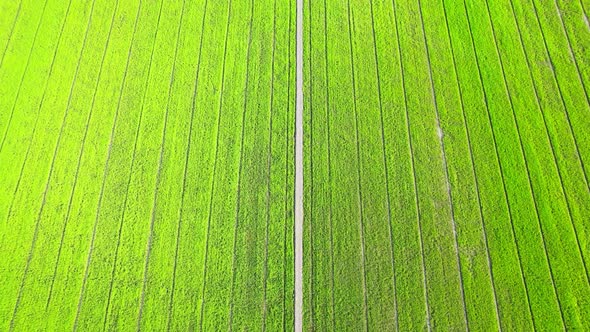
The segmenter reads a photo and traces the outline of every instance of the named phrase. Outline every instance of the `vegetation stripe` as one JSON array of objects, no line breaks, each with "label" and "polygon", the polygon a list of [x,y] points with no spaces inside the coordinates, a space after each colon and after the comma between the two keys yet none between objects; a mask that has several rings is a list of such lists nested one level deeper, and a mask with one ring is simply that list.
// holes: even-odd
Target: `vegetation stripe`
[{"label": "vegetation stripe", "polygon": [[[453,63],[453,70],[458,89],[462,118],[465,125],[465,131],[467,138],[469,153],[469,157],[472,170],[472,175],[474,180],[479,216],[481,219],[481,223],[486,252],[487,265],[490,276],[490,280],[492,287],[498,327],[502,331],[502,325],[500,321],[500,311],[498,305],[496,285],[494,281],[494,278],[490,253],[488,237],[486,228],[484,215],[483,215],[479,182],[474,160],[474,156],[472,148],[472,141],[470,137],[471,136],[465,113],[464,98],[461,90],[457,68],[456,58],[454,52],[455,52],[451,41],[451,36],[446,8],[443,1],[443,11],[445,19],[446,32],[449,38],[449,49],[450,47]],[[520,272],[522,276],[522,270]]]},{"label": "vegetation stripe", "polygon": [[10,113],[9,117],[0,145],[0,153],[2,152],[11,124],[16,107],[16,105],[20,95],[22,86],[26,76],[30,62],[32,53],[37,39],[38,33],[42,23],[45,12],[47,6],[48,0],[45,0],[44,3],[42,13],[36,28],[32,43],[29,51],[26,63],[25,68],[22,75],[17,89],[17,93],[12,107]]},{"label": "vegetation stripe", "polygon": [[221,84],[219,100],[219,106],[217,114],[216,139],[213,172],[213,179],[211,183],[209,206],[207,226],[203,271],[203,282],[201,290],[201,306],[199,323],[201,331],[203,328],[203,322],[205,302],[205,293],[206,285],[209,239],[209,233],[211,221],[212,210],[214,190],[215,178],[217,167],[219,140],[221,113],[225,80],[225,70],[227,50],[227,44],[229,32],[229,28],[231,17],[232,0],[230,0],[228,7],[227,20],[226,28],[225,32],[224,51],[221,78],[222,83]]},{"label": "vegetation stripe", "polygon": [[[29,253],[19,289],[19,291],[11,320],[10,329],[14,329],[14,322],[19,306],[22,294],[23,287],[29,270],[29,265],[34,251],[41,217],[46,200],[49,182],[54,168],[56,152],[60,142],[67,113],[67,106],[66,109],[58,137],[56,146],[51,163],[50,169],[43,194],[41,205],[37,216],[33,238],[30,248]],[[64,18],[50,67],[50,73],[46,82],[42,98],[38,108],[38,112],[41,112],[47,89],[53,70],[55,60],[60,44],[61,39],[71,6],[71,1],[70,1]],[[25,157],[25,161],[21,170],[16,191],[20,182],[27,157]],[[71,85],[69,97],[70,98],[76,79],[74,78]],[[35,135],[35,130],[37,126],[38,116],[33,131],[33,138]],[[26,156],[27,156],[33,141],[31,138],[31,140]],[[87,32],[91,21],[89,20],[86,30]],[[87,34],[85,34],[84,45],[85,43]],[[81,55],[84,47],[83,46],[80,53]],[[78,63],[76,71],[77,72],[79,63]],[[10,217],[10,211],[8,215]]]},{"label": "vegetation stripe", "polygon": [[459,254],[459,245],[458,243],[453,199],[451,191],[451,187],[449,179],[449,174],[443,134],[441,128],[437,97],[432,74],[432,67],[430,59],[430,54],[423,17],[421,1],[418,0],[419,13],[422,30],[424,38],[424,45],[426,52],[427,63],[430,85],[436,118],[437,129],[439,132],[439,139],[442,156],[442,160],[445,176],[445,183],[450,209],[450,216],[452,224],[452,228],[454,237],[454,246],[459,273],[459,281],[461,292],[461,296],[463,304],[463,313],[467,329],[469,329],[469,323],[465,301],[465,288],[462,275],[461,260]]},{"label": "vegetation stripe", "polygon": [[129,45],[126,64],[122,82],[120,86],[120,89],[118,101],[110,137],[108,150],[102,178],[102,181],[98,204],[90,245],[86,262],[85,271],[79,298],[77,311],[75,320],[73,330],[77,330],[78,324],[78,319],[82,306],[82,302],[86,288],[86,282],[91,261],[99,216],[106,180],[106,174],[108,173],[108,169],[112,146],[112,140],[114,133],[118,111],[121,101],[122,91],[125,85],[125,81],[127,76],[127,72],[129,65],[129,61],[137,27],[137,23],[139,20],[139,15],[141,8],[142,0],[140,0],[136,16],[133,30],[132,39]]},{"label": "vegetation stripe", "polygon": [[421,259],[422,279],[424,290],[424,299],[426,311],[425,312],[427,328],[430,332],[432,328],[431,323],[431,311],[428,296],[428,288],[426,276],[426,266],[424,254],[424,247],[421,223],[419,218],[420,214],[420,207],[418,197],[418,192],[415,167],[413,141],[412,143],[410,124],[408,111],[407,90],[405,79],[404,66],[402,59],[402,51],[399,36],[400,36],[399,31],[396,4],[395,6],[395,1],[392,1],[393,14],[397,39],[397,48],[398,56],[400,59],[400,71],[402,83],[404,100],[405,120],[405,125],[407,129],[406,133],[410,151],[411,158],[411,168],[413,180],[413,186],[416,215],[416,221],[418,229]]},{"label": "vegetation stripe", "polygon": [[[154,50],[163,6],[163,0],[160,3],[158,18],[156,25],[156,31],[153,39],[148,68],[148,72],[144,87],[144,92],[140,109],[139,119],[135,133],[136,133],[133,146],[132,154],[132,158],[130,166],[130,174],[133,172],[136,156],[139,133],[142,121],[146,95],[152,67]],[[123,202],[123,207],[119,228],[115,250],[115,254],[112,267],[109,290],[107,300],[107,304],[104,316],[103,326],[106,328],[107,321],[109,312],[114,281],[116,272],[116,268],[118,257],[125,214],[127,207],[129,188],[131,181],[131,176],[129,174]],[[113,133],[117,122],[116,118],[113,125]]]},{"label": "vegetation stripe", "polygon": [[268,263],[268,246],[270,214],[271,171],[272,155],[272,139],[273,127],[272,114],[274,91],[275,58],[276,40],[276,0],[273,0],[273,21],[272,44],[271,83],[270,84],[271,94],[269,104],[269,144],[267,160],[267,174],[266,205],[266,210],[264,256],[263,285],[263,315],[262,330],[266,332],[267,301]]},{"label": "vegetation stripe", "polygon": [[15,26],[20,14],[23,0],[20,0],[19,3],[16,14],[15,14],[10,30],[6,44],[1,56],[0,57],[0,67],[1,69],[3,64],[4,58],[5,56],[13,36]]},{"label": "vegetation stripe", "polygon": [[53,273],[52,284],[49,290],[46,307],[47,309],[51,302],[53,291],[53,287],[58,266],[61,255],[62,247],[67,225],[70,218],[70,214],[79,173],[82,157],[84,153],[84,149],[90,121],[92,117],[92,110],[94,107],[96,96],[97,88],[100,82],[101,74],[109,44],[110,37],[114,23],[119,1],[117,0],[112,16],[109,30],[99,68],[99,73],[97,78],[93,95],[90,106],[90,112],[87,119],[85,127],[84,136],[82,140],[81,148],[78,157],[74,179],[74,182],[69,200],[61,237],[56,262]]},{"label": "vegetation stripe", "polygon": [[[585,273],[585,278],[587,283],[590,283],[587,265],[580,243],[578,232],[572,216],[572,209],[570,201],[566,196],[565,191],[565,187],[562,173],[565,171],[560,166],[557,159],[554,144],[554,140],[549,133],[547,125],[547,120],[545,116],[543,108],[540,101],[538,89],[532,74],[530,60],[524,45],[521,29],[515,16],[512,0],[510,2],[513,17],[516,23],[520,43],[522,46],[522,50],[524,54],[529,74],[529,77],[532,84],[538,109],[542,116],[546,136],[550,144],[552,158],[554,164],[558,171],[559,181],[562,195],[565,199],[567,207],[568,217],[573,229],[578,251],[582,259],[582,263]],[[584,179],[586,181],[585,176]]]},{"label": "vegetation stripe", "polygon": [[376,78],[380,117],[380,130],[382,153],[382,160],[385,173],[386,205],[387,203],[387,218],[389,237],[389,245],[393,275],[391,276],[393,293],[394,313],[395,311],[394,320],[394,326],[397,331],[399,329],[397,297],[395,275],[395,261],[393,251],[393,235],[391,225],[392,221],[391,216],[391,205],[389,177],[389,170],[386,157],[387,153],[384,130],[383,109],[381,86],[381,80],[379,70],[379,59],[377,50],[373,9],[373,0],[370,0],[371,26],[372,27],[373,49],[376,72]]}]

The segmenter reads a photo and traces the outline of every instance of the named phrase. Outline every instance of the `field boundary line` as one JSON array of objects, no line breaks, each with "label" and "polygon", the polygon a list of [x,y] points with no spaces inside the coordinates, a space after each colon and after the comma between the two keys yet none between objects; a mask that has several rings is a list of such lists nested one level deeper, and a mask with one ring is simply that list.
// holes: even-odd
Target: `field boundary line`
[{"label": "field boundary line", "polygon": [[9,46],[12,39],[12,38],[16,24],[20,15],[23,0],[20,0],[18,8],[15,17],[14,17],[10,32],[8,37],[7,42],[1,57],[0,58],[0,69],[2,68],[3,62],[5,56]]},{"label": "field boundary line", "polygon": [[296,103],[295,126],[295,175],[294,198],[295,231],[294,234],[295,247],[294,258],[295,262],[294,267],[295,280],[294,325],[295,332],[301,332],[303,327],[303,227],[304,219],[303,194],[304,190],[303,163],[303,87],[303,0],[297,0],[296,21]]}]

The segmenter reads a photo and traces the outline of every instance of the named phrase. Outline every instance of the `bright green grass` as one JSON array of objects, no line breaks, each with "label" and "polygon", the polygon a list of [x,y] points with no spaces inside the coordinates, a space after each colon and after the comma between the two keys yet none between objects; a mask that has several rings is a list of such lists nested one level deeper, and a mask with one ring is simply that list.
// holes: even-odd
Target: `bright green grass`
[{"label": "bright green grass", "polygon": [[588,56],[590,30],[586,23],[584,1],[499,0],[495,1],[434,0],[359,0],[339,1],[306,1],[305,13],[306,51],[306,124],[305,323],[308,330],[477,330],[588,329],[589,302],[588,257],[590,194],[588,179]]},{"label": "bright green grass", "polygon": [[0,49],[2,55],[0,98],[0,182],[3,189],[0,198],[0,321],[2,330],[129,330],[246,329],[291,330],[293,325],[292,180],[294,101],[294,6],[273,1],[186,1],[134,0],[48,1],[44,4],[26,0],[1,4]]},{"label": "bright green grass", "polygon": [[[275,0],[238,1],[138,0],[39,1],[17,0],[0,3],[0,270],[0,330],[271,330],[293,330],[293,255],[295,60],[295,3]],[[432,0],[306,0],[304,9],[305,139],[304,329],[321,331],[456,330],[590,330],[590,182],[590,60],[589,0]]]}]

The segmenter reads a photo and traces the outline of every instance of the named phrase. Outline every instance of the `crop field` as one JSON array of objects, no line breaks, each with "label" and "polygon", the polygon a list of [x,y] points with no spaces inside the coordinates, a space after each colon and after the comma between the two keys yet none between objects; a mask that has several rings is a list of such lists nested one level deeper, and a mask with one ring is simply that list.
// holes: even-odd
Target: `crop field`
[{"label": "crop field", "polygon": [[313,331],[472,331],[590,330],[590,0],[0,0],[0,331],[219,331]]},{"label": "crop field", "polygon": [[590,1],[584,0],[306,0],[304,9],[305,157],[304,322],[306,331],[471,330],[481,331],[590,330],[590,192],[588,179],[590,175]]},{"label": "crop field", "polygon": [[0,331],[133,330],[293,330],[293,152],[295,68],[295,5],[284,1],[138,0],[9,0],[0,2],[0,237]]}]

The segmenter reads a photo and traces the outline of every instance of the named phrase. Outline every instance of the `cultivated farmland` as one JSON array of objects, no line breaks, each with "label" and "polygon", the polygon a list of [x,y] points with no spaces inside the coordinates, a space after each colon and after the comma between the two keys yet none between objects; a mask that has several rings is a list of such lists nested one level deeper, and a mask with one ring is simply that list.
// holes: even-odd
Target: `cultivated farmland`
[{"label": "cultivated farmland", "polygon": [[590,116],[590,26],[588,22],[589,1],[493,0],[307,0],[305,6],[305,214],[304,271],[305,281],[304,318],[305,330],[334,331],[440,330],[451,331],[471,329],[480,331],[581,330],[590,330],[590,287],[588,269],[590,262]]},{"label": "cultivated farmland", "polygon": [[10,0],[0,2],[0,251],[0,330],[184,330],[293,330],[293,173],[295,5],[285,1],[93,0]]}]

